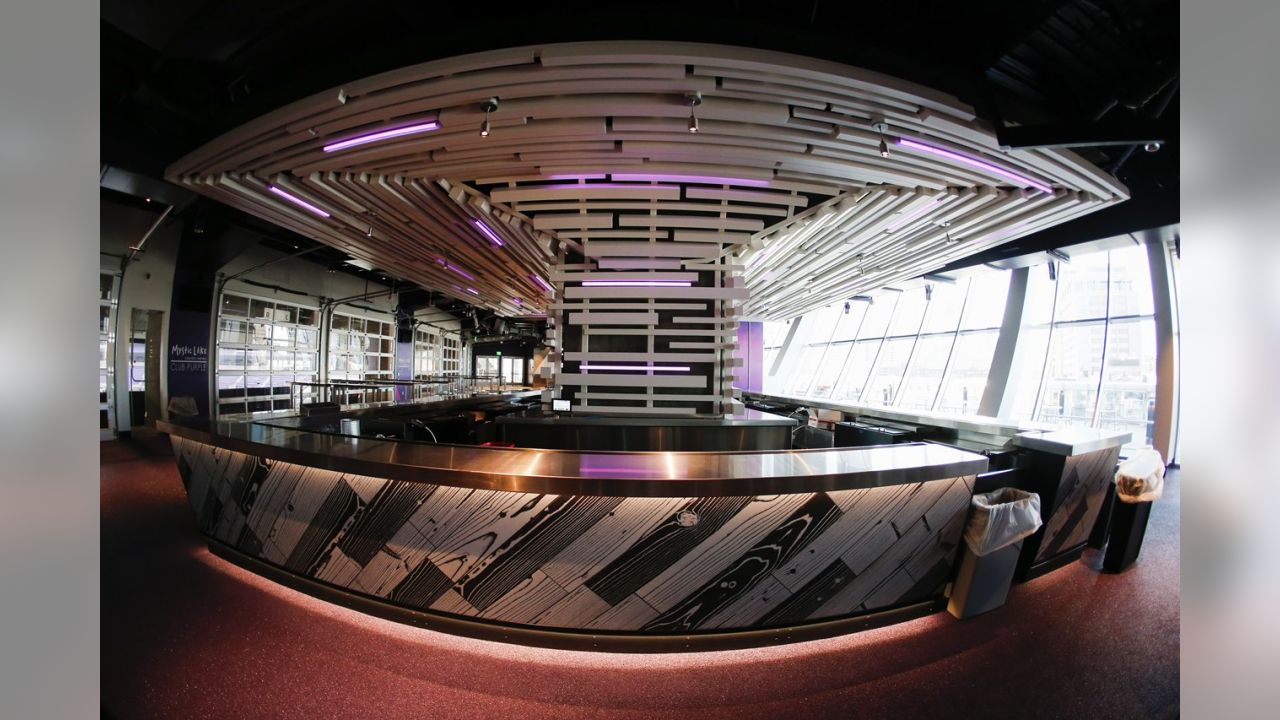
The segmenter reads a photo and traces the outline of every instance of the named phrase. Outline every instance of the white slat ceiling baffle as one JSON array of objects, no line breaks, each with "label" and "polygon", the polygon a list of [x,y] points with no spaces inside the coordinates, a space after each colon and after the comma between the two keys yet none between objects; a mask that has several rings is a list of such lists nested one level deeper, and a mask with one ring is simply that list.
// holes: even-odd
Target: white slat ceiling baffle
[{"label": "white slat ceiling baffle", "polygon": [[[812,58],[734,47],[683,43],[595,42],[517,48],[434,61],[355,81],[286,106],[219,137],[173,164],[166,175],[196,191],[324,242],[395,276],[509,316],[546,311],[552,299],[543,287],[562,243],[596,261],[598,270],[706,270],[724,255],[745,266],[745,317],[783,319],[937,269],[950,261],[1126,199],[1127,191],[1117,180],[1065,150],[999,151],[993,131],[956,98],[890,77]],[[690,132],[690,93],[701,93],[697,133]],[[638,258],[622,246],[640,242],[665,246]],[[478,130],[487,116],[492,131],[484,138]],[[497,97],[497,107],[486,116],[484,102]]]}]

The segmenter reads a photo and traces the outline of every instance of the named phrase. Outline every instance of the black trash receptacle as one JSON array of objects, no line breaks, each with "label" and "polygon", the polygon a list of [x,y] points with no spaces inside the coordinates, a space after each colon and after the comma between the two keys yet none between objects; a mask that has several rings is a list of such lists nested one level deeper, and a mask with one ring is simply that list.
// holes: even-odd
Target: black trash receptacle
[{"label": "black trash receptacle", "polygon": [[1131,566],[1136,560],[1141,548],[1150,514],[1152,502],[1162,496],[1164,464],[1158,450],[1143,450],[1121,463],[1115,477],[1115,501],[1112,508],[1109,537],[1103,557],[1102,568],[1105,572],[1120,572]]},{"label": "black trash receptacle", "polygon": [[1001,488],[991,492],[974,495],[959,566],[948,604],[948,612],[961,620],[1003,606],[1011,585],[1024,538],[1036,532],[1041,525],[1039,495],[1012,488]]}]

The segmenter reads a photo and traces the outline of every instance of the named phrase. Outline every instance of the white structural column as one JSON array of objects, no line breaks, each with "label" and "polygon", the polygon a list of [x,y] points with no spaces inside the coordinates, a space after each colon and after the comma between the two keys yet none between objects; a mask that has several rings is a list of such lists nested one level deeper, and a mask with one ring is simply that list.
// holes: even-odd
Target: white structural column
[{"label": "white structural column", "polygon": [[1168,463],[1174,460],[1178,413],[1177,400],[1179,396],[1178,331],[1178,307],[1168,249],[1163,238],[1156,232],[1145,238],[1154,304],[1157,343],[1155,421],[1152,440],[1153,446]]},{"label": "white structural column", "polygon": [[978,415],[1006,417],[1012,411],[1005,399],[1013,400],[1007,391],[1011,375],[1016,367],[1014,362],[1023,319],[1029,271],[1026,267],[1011,271],[1009,285],[1002,323],[993,355],[984,392],[978,410]]}]

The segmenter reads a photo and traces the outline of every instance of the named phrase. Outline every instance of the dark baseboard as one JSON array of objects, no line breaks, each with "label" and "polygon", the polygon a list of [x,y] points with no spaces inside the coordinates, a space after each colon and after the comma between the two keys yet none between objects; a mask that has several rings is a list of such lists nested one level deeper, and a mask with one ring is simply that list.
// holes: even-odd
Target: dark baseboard
[{"label": "dark baseboard", "polygon": [[1032,565],[1021,572],[1016,579],[1021,582],[1028,581],[1077,561],[1087,547],[1087,543],[1082,543],[1053,557]]}]

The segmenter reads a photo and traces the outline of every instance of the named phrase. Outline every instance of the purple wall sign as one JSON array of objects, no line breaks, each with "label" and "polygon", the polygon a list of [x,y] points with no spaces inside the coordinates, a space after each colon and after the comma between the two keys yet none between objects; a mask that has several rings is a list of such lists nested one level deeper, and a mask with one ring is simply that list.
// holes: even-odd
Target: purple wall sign
[{"label": "purple wall sign", "polygon": [[209,313],[174,309],[170,317],[168,344],[168,397],[193,397],[201,416],[207,416],[209,411],[209,330],[211,318]]},{"label": "purple wall sign", "polygon": [[737,341],[738,345],[737,356],[743,359],[742,367],[738,369],[737,378],[733,387],[750,392],[761,392],[763,388],[764,363],[763,356],[763,322],[739,322]]}]

